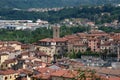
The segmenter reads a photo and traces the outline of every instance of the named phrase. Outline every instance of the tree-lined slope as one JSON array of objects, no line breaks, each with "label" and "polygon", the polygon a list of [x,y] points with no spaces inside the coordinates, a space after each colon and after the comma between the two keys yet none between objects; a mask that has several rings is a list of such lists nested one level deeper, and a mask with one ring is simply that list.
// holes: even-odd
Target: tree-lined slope
[{"label": "tree-lined slope", "polygon": [[38,8],[43,7],[41,8],[50,7],[59,7],[68,6],[72,6],[87,5],[95,5],[104,4],[108,4],[113,3],[111,4],[118,3],[116,4],[120,3],[120,0],[0,0],[0,7],[11,8]]}]

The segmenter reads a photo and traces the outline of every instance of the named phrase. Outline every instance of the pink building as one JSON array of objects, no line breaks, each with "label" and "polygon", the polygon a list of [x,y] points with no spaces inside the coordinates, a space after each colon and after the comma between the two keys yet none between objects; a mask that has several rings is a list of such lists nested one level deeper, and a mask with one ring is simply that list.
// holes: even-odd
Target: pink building
[{"label": "pink building", "polygon": [[95,38],[92,38],[88,40],[88,47],[92,50],[90,51],[99,52],[100,50],[100,40]]}]

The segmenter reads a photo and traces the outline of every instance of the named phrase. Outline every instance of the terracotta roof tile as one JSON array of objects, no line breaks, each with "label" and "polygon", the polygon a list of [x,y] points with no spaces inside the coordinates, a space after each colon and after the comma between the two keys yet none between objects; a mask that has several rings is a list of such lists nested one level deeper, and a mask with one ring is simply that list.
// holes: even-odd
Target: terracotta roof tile
[{"label": "terracotta roof tile", "polygon": [[18,60],[14,59],[9,59],[7,60],[6,60],[2,63],[5,64],[14,63]]},{"label": "terracotta roof tile", "polygon": [[0,53],[0,56],[5,55],[9,55],[6,53]]},{"label": "terracotta roof tile", "polygon": [[111,77],[109,78],[107,79],[109,80],[120,80],[120,77]]},{"label": "terracotta roof tile", "polygon": [[80,43],[82,44],[74,44],[74,46],[79,46],[84,47],[88,45],[84,44]]},{"label": "terracotta roof tile", "polygon": [[22,55],[29,55],[29,52],[24,52],[22,53],[20,54]]},{"label": "terracotta roof tile", "polygon": [[52,73],[56,71],[53,69],[52,69],[45,67],[46,68],[41,68],[35,69],[39,72],[41,72],[39,74],[35,75],[33,75],[34,78],[38,78],[39,80],[39,78],[47,80],[51,79],[50,78]]},{"label": "terracotta roof tile", "polygon": [[60,77],[73,78],[77,76],[77,71],[64,70],[59,70],[57,71],[52,73],[51,75],[53,76]]},{"label": "terracotta roof tile", "polygon": [[31,71],[27,69],[19,69],[18,72],[21,73],[28,74],[32,74],[32,71]]},{"label": "terracotta roof tile", "polygon": [[38,56],[46,56],[51,57],[45,53],[46,52],[38,51],[34,51],[35,55]]},{"label": "terracotta roof tile", "polygon": [[19,44],[20,46],[21,43],[17,41],[8,41],[9,44]]},{"label": "terracotta roof tile", "polygon": [[40,74],[36,75],[33,75],[34,78],[38,79],[49,80],[51,76],[49,75],[51,74]]},{"label": "terracotta roof tile", "polygon": [[54,39],[50,38],[46,38],[38,41],[45,42],[64,42],[68,40],[65,38],[52,38]]},{"label": "terracotta roof tile", "polygon": [[6,70],[0,70],[0,75],[8,75],[17,73],[17,71],[10,69]]}]

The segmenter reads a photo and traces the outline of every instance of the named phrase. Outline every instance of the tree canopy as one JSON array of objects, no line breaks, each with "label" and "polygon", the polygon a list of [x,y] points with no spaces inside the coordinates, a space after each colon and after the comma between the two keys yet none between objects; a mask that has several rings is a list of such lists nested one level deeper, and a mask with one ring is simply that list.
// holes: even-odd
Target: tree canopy
[{"label": "tree canopy", "polygon": [[36,19],[46,20],[50,22],[50,23],[54,23],[58,22],[58,23],[62,20],[66,19],[67,18],[86,18],[94,22],[95,20],[96,24],[100,24],[108,22],[109,23],[115,20],[120,20],[120,7],[116,7],[111,5],[107,5],[105,6],[101,6],[91,7],[87,6],[79,7],[65,8],[59,11],[55,11],[41,12],[31,12],[23,10],[18,10],[6,9],[2,9],[1,7],[0,12],[0,19],[6,19],[4,20],[8,19],[13,20],[19,19],[18,20],[30,19],[28,20],[38,20]]}]

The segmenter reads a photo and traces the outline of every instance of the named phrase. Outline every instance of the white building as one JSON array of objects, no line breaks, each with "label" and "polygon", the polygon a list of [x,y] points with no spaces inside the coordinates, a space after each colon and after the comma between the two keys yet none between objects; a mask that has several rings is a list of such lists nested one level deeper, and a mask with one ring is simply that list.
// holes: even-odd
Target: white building
[{"label": "white building", "polygon": [[25,26],[13,25],[6,25],[2,27],[3,29],[14,30],[22,30],[27,29],[31,29],[31,27]]}]

